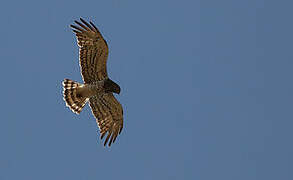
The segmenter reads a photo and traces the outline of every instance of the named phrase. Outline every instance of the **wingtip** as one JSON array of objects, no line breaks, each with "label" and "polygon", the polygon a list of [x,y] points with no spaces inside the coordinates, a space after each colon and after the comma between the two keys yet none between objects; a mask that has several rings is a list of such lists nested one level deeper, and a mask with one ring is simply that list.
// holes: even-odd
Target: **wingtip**
[{"label": "wingtip", "polygon": [[124,126],[122,126],[119,131],[119,136],[121,134],[123,127]]},{"label": "wingtip", "polygon": [[106,133],[102,133],[100,139],[102,140]]},{"label": "wingtip", "polygon": [[107,141],[104,142],[104,147],[106,147]]},{"label": "wingtip", "polygon": [[87,26],[88,23],[84,20],[85,19],[80,18],[80,21]]},{"label": "wingtip", "polygon": [[100,33],[98,29],[94,24],[92,21],[90,21],[88,22],[92,25],[96,32]]}]

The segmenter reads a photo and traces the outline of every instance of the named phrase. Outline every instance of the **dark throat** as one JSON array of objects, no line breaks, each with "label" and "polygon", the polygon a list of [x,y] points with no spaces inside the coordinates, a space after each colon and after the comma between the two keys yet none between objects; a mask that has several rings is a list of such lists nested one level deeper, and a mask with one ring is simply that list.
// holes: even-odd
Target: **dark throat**
[{"label": "dark throat", "polygon": [[119,94],[120,92],[120,86],[110,79],[107,79],[106,81],[105,79],[104,86],[106,92],[113,92]]}]

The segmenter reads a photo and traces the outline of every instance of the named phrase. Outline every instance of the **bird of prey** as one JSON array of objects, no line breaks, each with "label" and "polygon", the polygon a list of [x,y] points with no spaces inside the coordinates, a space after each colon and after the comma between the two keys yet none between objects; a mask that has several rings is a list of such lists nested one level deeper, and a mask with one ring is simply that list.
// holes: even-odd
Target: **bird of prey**
[{"label": "bird of prey", "polygon": [[120,86],[113,81],[108,77],[106,65],[108,54],[108,46],[98,29],[92,22],[87,22],[80,17],[80,21],[74,21],[77,25],[70,25],[77,38],[77,43],[79,47],[79,63],[84,84],[73,81],[69,79],[64,79],[63,83],[63,94],[66,104],[74,113],[79,114],[88,101],[99,128],[100,129],[101,139],[107,134],[104,144],[104,147],[108,143],[109,147],[113,143],[121,132],[123,127],[123,110],[121,105],[112,93],[120,94]]}]

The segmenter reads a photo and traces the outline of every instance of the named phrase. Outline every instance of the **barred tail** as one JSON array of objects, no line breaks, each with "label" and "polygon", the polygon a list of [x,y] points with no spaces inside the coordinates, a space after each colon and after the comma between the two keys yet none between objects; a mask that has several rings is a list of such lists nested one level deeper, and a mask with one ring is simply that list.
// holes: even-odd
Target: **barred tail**
[{"label": "barred tail", "polygon": [[63,93],[64,99],[66,103],[66,107],[67,105],[74,113],[79,114],[85,105],[88,100],[88,98],[84,97],[77,93],[78,89],[83,87],[83,85],[81,84],[68,79],[64,79],[63,83]]}]

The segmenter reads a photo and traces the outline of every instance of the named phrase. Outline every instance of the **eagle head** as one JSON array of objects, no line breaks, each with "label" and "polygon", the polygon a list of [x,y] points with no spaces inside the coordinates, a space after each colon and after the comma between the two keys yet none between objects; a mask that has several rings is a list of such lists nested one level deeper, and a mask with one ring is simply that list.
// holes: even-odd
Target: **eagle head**
[{"label": "eagle head", "polygon": [[105,92],[113,92],[117,94],[120,94],[121,88],[120,90],[120,86],[110,79],[106,79],[108,80],[105,80],[104,84]]}]

